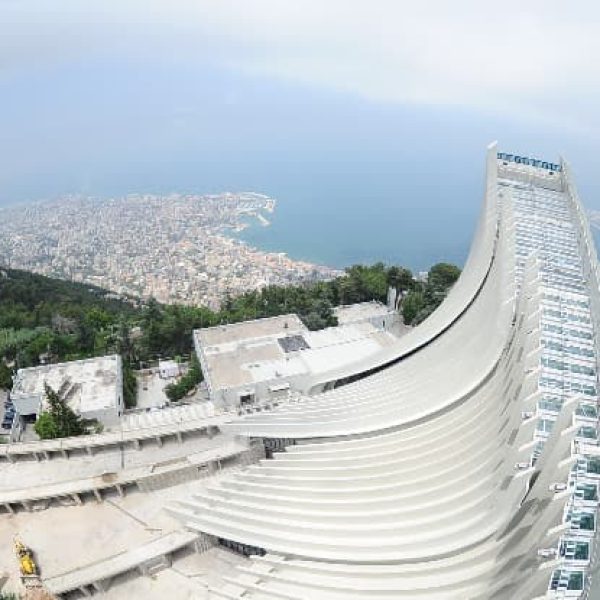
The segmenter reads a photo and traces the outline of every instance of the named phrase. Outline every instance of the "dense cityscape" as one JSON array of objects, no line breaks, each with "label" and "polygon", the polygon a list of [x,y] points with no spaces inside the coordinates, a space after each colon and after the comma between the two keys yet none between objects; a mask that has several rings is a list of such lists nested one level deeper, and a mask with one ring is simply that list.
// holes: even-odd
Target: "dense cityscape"
[{"label": "dense cityscape", "polygon": [[108,199],[67,195],[57,200],[0,209],[0,264],[61,278],[94,284],[119,293],[155,298],[160,301],[204,305],[216,309],[226,295],[235,296],[245,291],[265,286],[331,278],[338,273],[333,269],[289,258],[285,253],[263,252],[235,238],[235,233],[249,226],[269,226],[269,216],[275,210],[276,200],[261,194],[246,192],[208,195],[190,195],[172,194],[167,196],[140,194]]}]

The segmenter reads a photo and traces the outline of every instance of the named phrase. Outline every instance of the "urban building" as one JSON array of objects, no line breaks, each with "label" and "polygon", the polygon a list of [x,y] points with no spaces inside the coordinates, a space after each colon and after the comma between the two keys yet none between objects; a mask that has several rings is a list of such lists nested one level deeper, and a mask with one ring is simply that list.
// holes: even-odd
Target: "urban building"
[{"label": "urban building", "polygon": [[66,401],[72,410],[85,419],[95,419],[107,427],[116,425],[124,410],[121,357],[117,355],[112,355],[57,364],[45,365],[37,367],[19,369],[14,379],[11,396],[17,412],[21,417],[36,419],[47,407],[45,387],[47,385]]},{"label": "urban building", "polygon": [[169,379],[178,377],[181,373],[181,366],[174,360],[168,359],[170,360],[159,360],[158,370],[159,372],[159,377],[162,379]]},{"label": "urban building", "polygon": [[228,433],[264,441],[274,456],[213,483],[203,492],[168,509],[186,526],[252,558],[213,595],[226,599],[411,600],[530,600],[574,598],[594,600],[599,590],[597,517],[600,455],[598,444],[598,384],[600,273],[592,236],[567,163],[555,163],[499,152],[494,143],[488,148],[484,204],[471,249],[461,276],[442,305],[425,322],[402,337],[353,363],[334,365],[308,377],[309,392],[269,410],[242,416],[223,427]]},{"label": "urban building", "polygon": [[218,405],[233,407],[249,405],[287,397],[291,394],[305,392],[311,387],[314,378],[335,367],[341,368],[367,357],[394,343],[397,337],[388,331],[398,320],[398,314],[377,301],[339,307],[334,311],[341,325],[318,331],[309,331],[297,315],[292,314],[196,330],[194,334],[194,342],[211,400]]},{"label": "urban building", "polygon": [[339,325],[352,325],[362,323],[369,323],[375,327],[388,332],[399,320],[399,315],[397,311],[377,301],[365,302],[339,306],[334,308],[334,314],[337,319]]}]

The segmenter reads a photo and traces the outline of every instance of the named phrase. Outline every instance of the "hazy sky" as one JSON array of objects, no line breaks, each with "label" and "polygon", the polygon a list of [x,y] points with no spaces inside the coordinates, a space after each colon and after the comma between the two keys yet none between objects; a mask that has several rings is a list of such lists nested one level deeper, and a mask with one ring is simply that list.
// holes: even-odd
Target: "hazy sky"
[{"label": "hazy sky", "polygon": [[[592,1],[494,2],[307,0],[163,0],[0,0],[0,202],[6,203],[68,191],[104,192],[134,189],[221,188],[256,185],[266,192],[275,171],[280,178],[300,164],[307,179],[330,165],[341,173],[371,160],[415,181],[428,173],[427,161],[448,157],[450,170],[460,168],[463,157],[479,177],[485,143],[498,138],[504,150],[554,157],[563,151],[572,162],[589,205],[600,207],[596,170],[600,133],[600,4]],[[422,165],[410,160],[410,172],[402,170],[408,147],[423,155]]]}]

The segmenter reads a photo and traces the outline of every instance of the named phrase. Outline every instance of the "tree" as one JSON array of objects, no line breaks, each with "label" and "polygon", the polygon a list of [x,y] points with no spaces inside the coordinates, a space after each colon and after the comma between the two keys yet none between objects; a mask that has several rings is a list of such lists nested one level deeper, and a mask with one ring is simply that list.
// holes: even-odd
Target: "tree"
[{"label": "tree", "polygon": [[42,439],[52,439],[62,437],[60,436],[56,421],[50,412],[45,411],[40,414],[36,421],[34,428],[37,435]]},{"label": "tree", "polygon": [[149,355],[160,353],[162,349],[162,344],[161,325],[163,321],[163,313],[156,299],[150,298],[144,314],[143,329],[144,333],[143,340],[143,344]]},{"label": "tree", "polygon": [[41,439],[47,439],[67,437],[81,435],[85,433],[85,428],[82,420],[67,404],[46,382],[44,386],[46,399],[50,410],[42,412],[33,428]]},{"label": "tree", "polygon": [[135,348],[130,335],[130,329],[127,323],[123,318],[119,322],[117,338],[117,349],[119,354],[121,354],[123,360],[123,364],[135,361]]},{"label": "tree", "polygon": [[8,366],[0,359],[0,389],[5,389],[7,390],[12,388],[12,372]]},{"label": "tree", "polygon": [[430,268],[428,275],[427,285],[436,290],[438,290],[446,292],[456,281],[459,277],[461,272],[457,266],[447,263],[437,263]]},{"label": "tree", "polygon": [[105,310],[98,307],[93,307],[88,310],[85,319],[89,326],[96,330],[102,330],[112,323],[113,320],[110,314]]},{"label": "tree", "polygon": [[203,380],[203,376],[199,362],[195,354],[192,354],[188,371],[178,382],[172,383],[165,387],[165,392],[170,401],[177,401],[181,399],[194,388]]},{"label": "tree", "polygon": [[407,268],[392,266],[387,270],[387,280],[388,286],[392,287],[401,292],[407,291],[414,286],[414,278],[412,272]]},{"label": "tree", "polygon": [[425,307],[425,299],[423,293],[419,291],[410,291],[402,303],[402,315],[405,324],[413,324],[413,322],[418,313]]},{"label": "tree", "polygon": [[122,355],[123,377],[123,399],[126,408],[132,408],[136,406],[137,402],[137,381],[130,363],[127,357]]}]

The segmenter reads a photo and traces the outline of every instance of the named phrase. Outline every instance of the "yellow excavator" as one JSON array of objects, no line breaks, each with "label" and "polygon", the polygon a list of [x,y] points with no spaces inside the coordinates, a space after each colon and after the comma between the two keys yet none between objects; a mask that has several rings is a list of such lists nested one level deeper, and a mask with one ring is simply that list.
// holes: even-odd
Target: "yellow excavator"
[{"label": "yellow excavator", "polygon": [[38,579],[38,571],[37,566],[33,558],[33,555],[30,549],[26,547],[18,537],[14,537],[14,548],[19,564],[22,579],[24,582],[33,578]]}]

